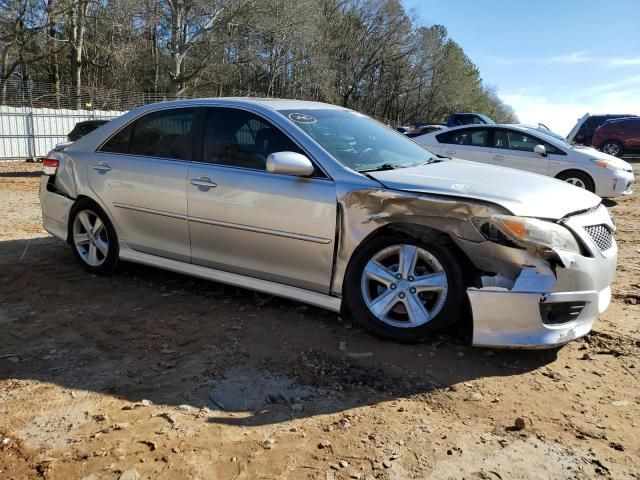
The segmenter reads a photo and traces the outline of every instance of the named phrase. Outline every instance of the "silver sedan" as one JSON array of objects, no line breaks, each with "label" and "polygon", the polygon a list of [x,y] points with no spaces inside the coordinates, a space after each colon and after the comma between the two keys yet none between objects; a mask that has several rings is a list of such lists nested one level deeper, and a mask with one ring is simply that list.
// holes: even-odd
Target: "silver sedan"
[{"label": "silver sedan", "polygon": [[84,269],[96,274],[111,274],[122,259],[286,297],[351,315],[372,333],[402,342],[419,342],[465,315],[473,318],[473,344],[486,346],[541,347],[561,344],[588,333],[597,317],[608,306],[617,253],[613,220],[596,195],[553,179],[511,169],[439,157],[391,129],[358,112],[321,103],[260,99],[203,99],[153,104],[132,111],[53,153],[44,161],[40,195],[45,229],[67,242]]}]

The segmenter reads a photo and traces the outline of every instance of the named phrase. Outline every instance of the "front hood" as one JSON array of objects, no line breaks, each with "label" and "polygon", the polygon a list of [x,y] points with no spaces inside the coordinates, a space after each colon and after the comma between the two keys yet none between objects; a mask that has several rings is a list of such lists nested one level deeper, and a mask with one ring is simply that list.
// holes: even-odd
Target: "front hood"
[{"label": "front hood", "polygon": [[461,197],[489,202],[500,205],[516,215],[558,220],[574,212],[591,208],[597,206],[601,201],[600,197],[587,191],[552,178],[513,169],[454,159],[415,167],[375,172],[369,174],[388,188],[416,192]]},{"label": "front hood", "polygon": [[627,171],[633,171],[632,166],[627,162],[619,158],[612,155],[607,154],[596,149],[592,147],[574,146],[575,150],[586,155],[590,158],[607,161],[608,163],[617,168]]}]

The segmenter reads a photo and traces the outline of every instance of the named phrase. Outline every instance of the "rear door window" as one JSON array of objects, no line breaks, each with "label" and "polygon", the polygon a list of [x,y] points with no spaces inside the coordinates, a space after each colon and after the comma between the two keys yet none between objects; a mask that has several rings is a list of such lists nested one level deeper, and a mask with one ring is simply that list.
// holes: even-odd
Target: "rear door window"
[{"label": "rear door window", "polygon": [[195,108],[180,108],[149,113],[136,121],[133,130],[130,146],[130,154],[136,155],[186,160],[191,160],[193,138],[192,133],[194,125]]},{"label": "rear door window", "polygon": [[445,132],[436,136],[439,143],[458,145],[462,145],[482,147],[488,147],[488,130],[486,129],[478,128],[476,129],[467,129],[457,130],[450,132]]},{"label": "rear door window", "polygon": [[103,152],[125,154],[129,154],[129,147],[134,124],[132,123],[111,137],[107,142],[103,144],[99,151]]},{"label": "rear door window", "polygon": [[193,133],[196,108],[181,108],[148,113],[119,131],[103,144],[99,151],[104,152],[156,157],[183,160],[190,160],[192,156]]}]

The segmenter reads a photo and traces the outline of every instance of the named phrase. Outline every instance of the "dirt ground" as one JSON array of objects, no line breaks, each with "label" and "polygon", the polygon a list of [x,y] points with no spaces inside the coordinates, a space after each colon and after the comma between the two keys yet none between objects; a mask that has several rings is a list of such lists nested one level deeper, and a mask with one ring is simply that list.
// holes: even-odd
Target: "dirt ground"
[{"label": "dirt ground", "polygon": [[[0,479],[46,478],[51,479],[278,479],[423,479],[578,479],[591,478],[640,479],[640,195],[610,203],[617,220],[620,254],[613,303],[589,336],[559,349],[540,351],[509,351],[471,348],[466,337],[451,330],[419,346],[404,346],[376,339],[332,313],[284,300],[127,263],[107,279],[86,274],[73,258],[69,247],[42,231],[37,193],[38,165],[22,163],[0,164]],[[640,159],[632,160],[640,177]]]}]

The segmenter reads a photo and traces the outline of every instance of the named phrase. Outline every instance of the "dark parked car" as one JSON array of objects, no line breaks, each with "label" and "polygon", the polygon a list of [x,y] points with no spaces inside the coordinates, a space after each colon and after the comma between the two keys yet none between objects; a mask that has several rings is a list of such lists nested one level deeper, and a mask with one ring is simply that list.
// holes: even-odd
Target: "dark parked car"
[{"label": "dark parked car", "polygon": [[67,137],[68,141],[73,142],[77,140],[91,132],[101,126],[107,123],[110,120],[100,119],[90,120],[78,122],[75,126],[72,131],[68,133]]},{"label": "dark parked car", "polygon": [[636,115],[630,114],[617,114],[595,115],[591,115],[588,113],[579,119],[569,134],[566,139],[568,143],[572,143],[589,146],[592,145],[592,138],[596,129],[608,121],[616,119],[637,117]]},{"label": "dark parked car", "polygon": [[618,157],[622,156],[625,153],[631,153],[640,152],[640,117],[633,117],[608,121],[594,131],[592,141],[592,145],[605,153]]},{"label": "dark parked car", "polygon": [[434,131],[444,129],[443,125],[422,124],[420,127],[416,127],[407,134],[406,134],[409,138],[413,138],[422,135],[430,133]]}]

